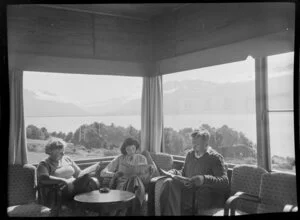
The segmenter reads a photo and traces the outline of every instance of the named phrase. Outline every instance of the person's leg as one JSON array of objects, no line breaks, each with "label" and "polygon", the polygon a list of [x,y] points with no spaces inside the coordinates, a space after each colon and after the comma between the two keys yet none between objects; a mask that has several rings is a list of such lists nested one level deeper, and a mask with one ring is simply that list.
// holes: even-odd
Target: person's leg
[{"label": "person's leg", "polygon": [[182,215],[193,215],[193,203],[194,195],[195,191],[193,189],[189,189],[185,187],[182,190],[182,197],[181,201],[182,205]]},{"label": "person's leg", "polygon": [[171,179],[165,183],[166,185],[161,195],[160,200],[161,211],[161,215],[181,215],[181,192],[183,185],[179,182]]},{"label": "person's leg", "polygon": [[203,214],[203,211],[208,210],[206,209],[212,208],[212,204],[214,199],[218,199],[212,197],[212,189],[205,187],[206,188],[201,188],[197,190],[196,195],[196,204],[197,214],[199,215]]}]

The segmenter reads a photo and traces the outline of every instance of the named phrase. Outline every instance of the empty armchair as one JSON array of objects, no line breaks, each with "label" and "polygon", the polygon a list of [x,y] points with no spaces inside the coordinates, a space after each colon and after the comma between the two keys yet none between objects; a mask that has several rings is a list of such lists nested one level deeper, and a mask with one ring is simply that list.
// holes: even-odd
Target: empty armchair
[{"label": "empty armchair", "polygon": [[[260,187],[259,196],[257,197],[252,197],[253,201],[257,203],[257,209],[255,213],[273,213],[287,211],[296,211],[297,204],[296,181],[296,175],[292,174],[277,172],[273,173],[266,173],[262,175],[261,183]],[[228,202],[228,208],[234,210],[235,206]],[[239,200],[244,200],[248,198],[246,197],[240,196]]]},{"label": "empty armchair", "polygon": [[7,210],[8,216],[13,217],[43,217],[50,216],[51,212],[50,208],[44,206],[38,203],[37,196],[37,187],[36,172],[36,168],[32,165],[27,164],[25,165],[9,165],[8,170],[8,206]]},{"label": "empty armchair", "polygon": [[297,200],[296,175],[294,174],[282,173],[278,172],[270,173],[262,175],[262,182],[259,196],[261,201],[258,206],[257,213],[272,213],[281,212],[287,204],[297,206]]},{"label": "empty armchair", "polygon": [[257,202],[259,201],[258,197],[260,189],[261,182],[261,178],[263,174],[268,172],[264,169],[259,167],[247,165],[240,165],[233,168],[231,180],[231,189],[230,196],[227,200],[225,204],[224,215],[229,215],[229,210],[231,215],[238,215],[245,214],[256,213],[257,209]]}]

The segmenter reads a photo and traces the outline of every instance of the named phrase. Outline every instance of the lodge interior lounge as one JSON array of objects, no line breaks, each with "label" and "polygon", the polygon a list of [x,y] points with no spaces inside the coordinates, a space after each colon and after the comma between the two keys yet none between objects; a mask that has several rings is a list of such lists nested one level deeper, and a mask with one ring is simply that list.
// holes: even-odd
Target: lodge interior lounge
[{"label": "lodge interior lounge", "polygon": [[[288,112],[291,116],[292,145],[290,147],[293,154],[294,162],[298,152],[299,134],[293,134],[298,125],[299,112],[294,111],[297,96],[288,108],[270,109],[268,105],[268,57],[288,53],[293,53],[292,66],[294,68],[295,48],[295,15],[296,5],[292,2],[249,3],[184,3],[144,4],[32,4],[7,6],[7,29],[9,97],[9,126],[8,195],[7,212],[8,216],[69,216],[103,214],[114,206],[101,206],[96,202],[78,206],[82,209],[93,207],[93,211],[78,213],[74,210],[66,208],[61,202],[61,186],[57,184],[39,185],[37,179],[37,163],[29,162],[26,138],[23,93],[23,81],[24,71],[29,71],[65,74],[108,75],[118,76],[137,77],[142,79],[140,126],[140,148],[149,152],[153,162],[157,167],[167,171],[173,169],[179,170],[184,166],[185,156],[169,154],[164,143],[163,78],[175,73],[244,61],[250,58],[253,62],[254,74],[254,86],[256,142],[254,164],[236,164],[225,159],[226,168],[230,189],[222,206],[199,213],[197,209],[197,197],[193,198],[192,215],[236,215],[245,214],[298,212],[295,161],[289,172],[274,169],[271,155],[272,143],[271,113]],[[141,213],[146,216],[157,216],[162,215],[160,196],[169,176],[158,175],[150,180],[146,193],[146,202]],[[116,156],[106,156],[91,159],[87,158],[75,159],[76,163],[82,170],[98,163],[102,171]],[[46,203],[42,192],[44,188],[54,192],[53,203]],[[110,186],[110,178],[98,178],[101,188]],[[291,73],[294,80],[299,80],[299,70],[292,69]],[[131,208],[130,199],[117,205]]]}]

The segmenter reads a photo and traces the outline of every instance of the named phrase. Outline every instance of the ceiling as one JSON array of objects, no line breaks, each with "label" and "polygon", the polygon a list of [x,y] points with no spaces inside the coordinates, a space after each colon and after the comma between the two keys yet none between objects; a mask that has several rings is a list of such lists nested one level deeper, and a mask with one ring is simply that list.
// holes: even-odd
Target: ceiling
[{"label": "ceiling", "polygon": [[153,4],[50,4],[52,5],[46,4],[40,5],[40,6],[53,8],[62,9],[73,11],[77,11],[96,14],[102,14],[114,16],[134,19],[148,21],[156,16],[173,11],[188,5],[189,4],[183,3],[155,3],[157,4],[151,3]]}]

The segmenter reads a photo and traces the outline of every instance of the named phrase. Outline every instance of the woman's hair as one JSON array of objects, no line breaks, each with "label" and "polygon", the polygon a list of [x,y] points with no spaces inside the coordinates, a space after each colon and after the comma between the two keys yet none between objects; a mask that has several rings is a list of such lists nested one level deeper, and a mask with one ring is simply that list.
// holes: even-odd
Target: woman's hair
[{"label": "woman's hair", "polygon": [[46,144],[45,149],[45,153],[49,155],[51,154],[53,150],[60,149],[64,149],[65,145],[64,141],[56,139],[52,139]]},{"label": "woman's hair", "polygon": [[120,149],[121,153],[124,155],[126,155],[127,154],[126,149],[126,147],[131,145],[135,145],[137,151],[137,148],[138,150],[140,146],[138,141],[133,138],[130,137],[126,139],[125,140],[122,145]]},{"label": "woman's hair", "polygon": [[196,138],[200,137],[203,139],[201,140],[208,141],[209,141],[210,137],[210,134],[208,130],[204,129],[197,129],[193,131],[191,135],[192,138]]}]

